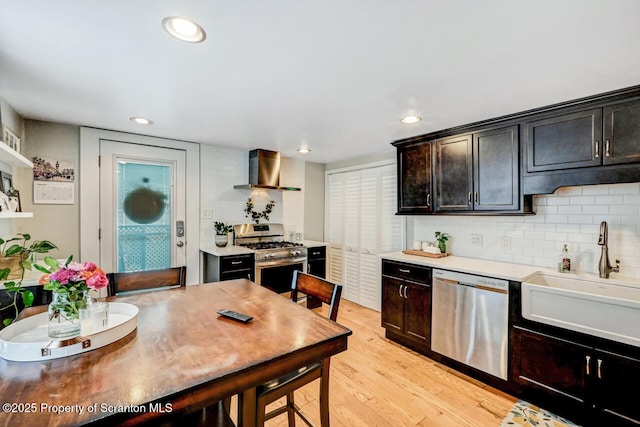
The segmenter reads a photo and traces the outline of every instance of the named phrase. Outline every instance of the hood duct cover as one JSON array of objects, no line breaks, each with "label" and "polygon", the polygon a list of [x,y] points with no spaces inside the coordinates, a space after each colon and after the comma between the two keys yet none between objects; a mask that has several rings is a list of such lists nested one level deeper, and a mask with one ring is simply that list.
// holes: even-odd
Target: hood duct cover
[{"label": "hood duct cover", "polygon": [[301,191],[301,188],[293,187],[280,186],[279,180],[280,178],[280,153],[278,152],[260,149],[256,149],[249,152],[249,184],[243,185],[235,185],[234,188],[239,189],[266,189],[286,191]]}]

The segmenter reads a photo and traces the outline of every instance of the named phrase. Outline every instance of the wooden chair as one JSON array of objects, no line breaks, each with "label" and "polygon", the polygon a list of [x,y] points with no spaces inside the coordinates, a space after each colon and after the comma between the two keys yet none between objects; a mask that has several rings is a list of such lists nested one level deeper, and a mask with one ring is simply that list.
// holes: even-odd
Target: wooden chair
[{"label": "wooden chair", "polygon": [[[289,426],[295,426],[295,413],[308,425],[313,426],[294,402],[294,391],[316,379],[320,379],[320,409],[321,427],[329,427],[329,375],[330,359],[328,358],[301,368],[295,371],[257,387],[256,392],[257,399],[256,417],[257,425],[262,426],[266,420],[287,412]],[[336,322],[342,290],[342,286],[312,275],[297,271],[294,274],[290,299],[295,302],[300,292],[313,297],[329,305],[328,318]],[[266,406],[284,396],[288,398],[285,406],[266,413]]]},{"label": "wooden chair", "polygon": [[174,287],[184,287],[186,283],[186,266],[163,269],[136,272],[108,273],[109,285],[109,295],[115,295],[134,292],[150,291]]}]

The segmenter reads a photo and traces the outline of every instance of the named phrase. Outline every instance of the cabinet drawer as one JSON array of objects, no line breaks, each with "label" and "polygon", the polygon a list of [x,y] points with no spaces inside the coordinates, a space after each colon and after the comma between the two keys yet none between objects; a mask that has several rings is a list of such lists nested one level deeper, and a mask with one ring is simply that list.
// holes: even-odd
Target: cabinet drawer
[{"label": "cabinet drawer", "polygon": [[320,259],[325,259],[326,257],[326,248],[325,246],[322,246],[318,247],[309,247],[307,251],[307,259],[310,261]]},{"label": "cabinet drawer", "polygon": [[234,270],[247,269],[253,269],[254,263],[254,254],[247,254],[249,255],[231,256],[227,256],[221,257],[220,262],[220,268],[222,272]]},{"label": "cabinet drawer", "polygon": [[403,263],[383,260],[382,271],[383,275],[390,276],[421,283],[430,284],[431,282],[431,269],[428,267],[419,266],[414,264]]}]

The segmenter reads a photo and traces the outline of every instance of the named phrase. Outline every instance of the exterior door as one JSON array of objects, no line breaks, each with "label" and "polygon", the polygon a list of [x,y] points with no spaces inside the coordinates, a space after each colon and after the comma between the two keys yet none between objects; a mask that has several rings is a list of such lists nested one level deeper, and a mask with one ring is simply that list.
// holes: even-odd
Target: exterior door
[{"label": "exterior door", "polygon": [[151,270],[186,265],[185,228],[185,196],[186,192],[185,175],[186,154],[184,150],[127,143],[102,139],[100,143],[100,265],[107,271],[127,272]]}]

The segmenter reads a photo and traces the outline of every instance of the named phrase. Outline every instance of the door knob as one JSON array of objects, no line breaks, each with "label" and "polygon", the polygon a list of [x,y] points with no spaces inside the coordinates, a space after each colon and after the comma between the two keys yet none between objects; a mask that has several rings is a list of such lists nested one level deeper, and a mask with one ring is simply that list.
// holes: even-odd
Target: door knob
[{"label": "door knob", "polygon": [[178,247],[182,247],[184,246],[184,242],[183,241],[179,241],[176,243]]}]

